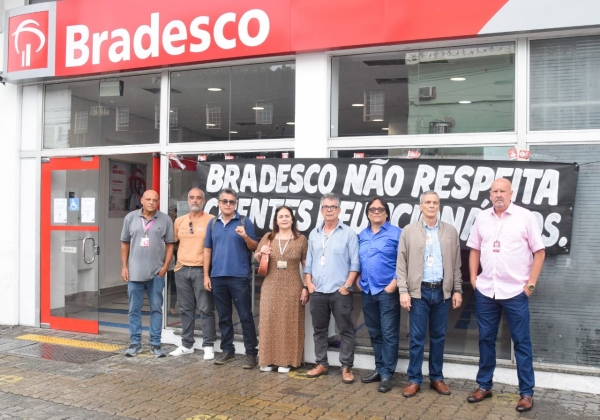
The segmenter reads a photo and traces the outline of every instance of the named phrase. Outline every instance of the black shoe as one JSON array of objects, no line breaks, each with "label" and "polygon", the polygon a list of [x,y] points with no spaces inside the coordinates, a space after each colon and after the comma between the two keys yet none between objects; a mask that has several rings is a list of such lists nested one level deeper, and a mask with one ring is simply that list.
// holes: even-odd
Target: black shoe
[{"label": "black shoe", "polygon": [[221,365],[223,365],[228,362],[234,359],[236,354],[227,352],[223,352],[215,359],[214,364]]},{"label": "black shoe", "polygon": [[245,369],[252,369],[256,367],[257,365],[257,361],[256,356],[250,355],[246,355],[244,360],[244,364],[241,366]]},{"label": "black shoe", "polygon": [[376,371],[374,371],[374,372],[367,376],[361,378],[361,382],[364,383],[368,383],[379,382],[381,379],[380,374]]},{"label": "black shoe", "polygon": [[391,390],[393,386],[392,382],[390,378],[382,378],[378,390],[379,392],[384,393],[385,393]]}]

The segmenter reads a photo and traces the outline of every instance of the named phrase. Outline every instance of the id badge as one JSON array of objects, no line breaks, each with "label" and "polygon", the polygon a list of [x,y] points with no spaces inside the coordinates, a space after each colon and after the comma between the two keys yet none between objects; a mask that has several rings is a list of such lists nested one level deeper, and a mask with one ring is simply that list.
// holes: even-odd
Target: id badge
[{"label": "id badge", "polygon": [[494,241],[493,246],[493,252],[500,252],[500,241]]},{"label": "id badge", "polygon": [[426,261],[426,266],[428,267],[432,267],[433,265],[433,255],[428,255]]},{"label": "id badge", "polygon": [[322,255],[320,257],[320,265],[323,266],[325,265],[325,257],[326,256]]},{"label": "id badge", "polygon": [[277,262],[277,268],[280,269],[286,269],[287,267],[287,261],[283,261],[279,260]]},{"label": "id badge", "polygon": [[144,237],[141,239],[140,246],[143,247],[149,247],[149,239],[148,237]]}]

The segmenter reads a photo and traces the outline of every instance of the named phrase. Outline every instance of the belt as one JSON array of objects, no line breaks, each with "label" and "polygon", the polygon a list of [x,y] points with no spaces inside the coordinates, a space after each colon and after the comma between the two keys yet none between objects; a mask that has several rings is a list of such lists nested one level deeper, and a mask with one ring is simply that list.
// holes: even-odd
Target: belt
[{"label": "belt", "polygon": [[433,290],[437,289],[441,289],[443,286],[442,282],[441,281],[439,282],[423,282],[421,283],[421,287],[429,289],[433,289]]},{"label": "belt", "polygon": [[184,265],[180,268],[190,268],[199,269],[197,268],[201,269],[204,267],[202,266],[186,266]]}]

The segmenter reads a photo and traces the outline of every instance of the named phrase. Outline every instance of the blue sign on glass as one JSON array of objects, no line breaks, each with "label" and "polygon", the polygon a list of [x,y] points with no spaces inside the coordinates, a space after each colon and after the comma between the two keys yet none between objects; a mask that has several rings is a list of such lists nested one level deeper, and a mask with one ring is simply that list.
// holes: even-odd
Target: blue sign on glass
[{"label": "blue sign on glass", "polygon": [[71,211],[79,211],[80,206],[79,202],[79,198],[69,198],[68,210]]}]

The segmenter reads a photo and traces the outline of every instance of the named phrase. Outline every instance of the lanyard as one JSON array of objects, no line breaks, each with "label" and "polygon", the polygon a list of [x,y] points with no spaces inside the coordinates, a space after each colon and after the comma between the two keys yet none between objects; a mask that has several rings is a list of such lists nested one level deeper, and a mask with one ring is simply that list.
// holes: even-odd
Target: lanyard
[{"label": "lanyard", "polygon": [[505,223],[505,220],[501,220],[503,221],[496,223],[496,230],[495,239],[496,243],[498,241],[503,228]]},{"label": "lanyard", "polygon": [[291,241],[291,237],[288,239],[284,247],[282,249],[281,244],[281,235],[278,235],[279,245],[280,254],[280,258],[283,258],[283,255],[290,241]]},{"label": "lanyard", "polygon": [[326,235],[324,235],[324,231],[321,232],[322,238],[322,246],[323,244],[322,256],[325,256],[326,246],[327,248],[328,243],[332,236],[335,231],[335,229],[334,229],[327,238],[327,241],[323,240]]},{"label": "lanyard", "polygon": [[156,219],[153,218],[152,220],[148,222],[142,215],[142,221],[144,232],[144,236],[146,237],[148,236],[147,233],[152,226]]}]

